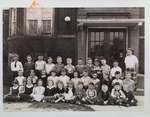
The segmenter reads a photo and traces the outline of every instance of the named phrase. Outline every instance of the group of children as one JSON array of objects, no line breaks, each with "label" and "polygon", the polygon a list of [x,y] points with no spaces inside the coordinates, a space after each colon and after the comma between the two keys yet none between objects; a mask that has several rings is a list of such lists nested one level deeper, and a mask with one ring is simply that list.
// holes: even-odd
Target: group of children
[{"label": "group of children", "polygon": [[14,56],[14,60],[11,64],[11,69],[13,76],[12,87],[10,87],[10,93],[4,96],[4,100],[9,101],[29,101],[46,102],[57,103],[61,102],[77,104],[85,104],[112,105],[116,105],[133,106],[137,105],[137,101],[134,96],[135,88],[135,79],[133,78],[133,74],[131,70],[126,70],[123,76],[122,70],[119,66],[118,62],[116,61],[113,62],[113,67],[111,68],[106,62],[105,58],[98,59],[97,57],[93,62],[91,58],[88,58],[86,65],[84,63],[82,59],[78,59],[77,66],[72,65],[72,59],[67,57],[66,61],[66,65],[63,64],[62,57],[58,56],[56,60],[56,64],[53,63],[53,59],[49,56],[46,63],[44,60],[44,57],[40,55],[35,63],[32,60],[32,58],[29,54],[27,57],[27,61],[24,65],[18,60],[18,56]]}]

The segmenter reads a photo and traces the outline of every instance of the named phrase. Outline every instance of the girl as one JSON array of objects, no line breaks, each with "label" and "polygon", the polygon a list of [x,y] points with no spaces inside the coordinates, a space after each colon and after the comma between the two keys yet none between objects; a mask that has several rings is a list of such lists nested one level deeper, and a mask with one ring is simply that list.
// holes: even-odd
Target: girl
[{"label": "girl", "polygon": [[23,85],[23,81],[27,79],[23,76],[23,71],[18,71],[18,75],[15,79],[17,82],[18,80],[19,86]]},{"label": "girl", "polygon": [[36,76],[34,70],[30,70],[30,77],[29,75],[27,79],[31,79],[32,82],[35,87],[37,84],[38,77]]},{"label": "girl", "polygon": [[44,96],[45,94],[44,101],[45,102],[54,102],[54,98],[55,100],[54,96],[56,93],[56,89],[53,81],[52,80],[48,80],[48,83],[46,88],[45,91]]},{"label": "girl", "polygon": [[77,71],[76,70],[73,74],[74,77],[70,80],[74,83],[74,87],[77,88],[78,84],[78,82],[81,82],[81,77],[80,79]]},{"label": "girl", "polygon": [[45,88],[41,85],[43,85],[43,81],[40,79],[39,79],[36,87],[33,88],[33,91],[30,96],[33,98],[33,101],[41,102],[43,100],[44,96]]},{"label": "girl", "polygon": [[54,71],[55,65],[53,62],[53,59],[50,57],[48,57],[47,62],[45,66],[45,70],[48,76],[49,74],[50,76],[50,73],[53,69]]},{"label": "girl", "polygon": [[52,70],[50,74],[52,75],[47,78],[47,83],[50,79],[51,80],[55,83],[54,84],[56,88],[56,84],[58,80],[58,76],[56,76],[56,73],[53,69],[53,72]]}]

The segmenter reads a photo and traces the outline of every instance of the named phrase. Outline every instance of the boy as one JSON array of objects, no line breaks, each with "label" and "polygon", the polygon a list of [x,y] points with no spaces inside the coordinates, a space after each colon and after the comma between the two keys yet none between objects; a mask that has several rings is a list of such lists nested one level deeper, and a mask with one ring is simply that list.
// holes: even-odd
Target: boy
[{"label": "boy", "polygon": [[121,75],[119,71],[116,71],[115,73],[115,77],[113,81],[112,80],[112,85],[113,87],[115,83],[118,82],[120,85],[122,89],[123,83],[124,82],[120,79],[121,77]]},{"label": "boy", "polygon": [[111,68],[110,75],[110,79],[112,79],[113,80],[115,76],[116,71],[119,71],[121,76],[122,74],[122,70],[118,65],[120,64],[116,61],[113,62],[113,67]]},{"label": "boy", "polygon": [[47,62],[45,66],[45,70],[48,76],[49,74],[50,76],[50,73],[53,69],[54,71],[55,65],[53,62],[53,59],[50,57],[48,57]]},{"label": "boy", "polygon": [[63,82],[65,89],[67,87],[67,83],[68,83],[70,79],[66,74],[66,70],[64,69],[61,70],[61,74],[58,78],[58,80],[59,80]]},{"label": "boy", "polygon": [[131,74],[129,72],[127,75],[126,73],[125,79],[123,81],[123,89],[125,93],[127,98],[127,102],[128,106],[136,106],[137,104],[137,100],[136,100],[134,95],[135,83],[131,78]]},{"label": "boy", "polygon": [[18,71],[18,75],[15,79],[17,82],[18,80],[18,84],[19,86],[23,85],[23,81],[27,79],[23,76],[23,71],[19,70],[21,71]]},{"label": "boy", "polygon": [[72,64],[72,59],[71,58],[67,58],[66,61],[67,65],[64,67],[67,71],[67,75],[70,77],[72,77],[73,73],[75,70],[75,68]]},{"label": "boy", "polygon": [[82,74],[84,70],[84,66],[85,67],[83,63],[83,59],[81,57],[80,59],[79,57],[78,62],[76,66],[76,69],[79,73],[80,77],[84,74]]},{"label": "boy", "polygon": [[24,65],[24,73],[26,77],[28,77],[30,73],[31,68],[32,69],[35,69],[35,66],[33,62],[32,63],[32,59],[31,55],[27,55],[27,59],[26,57],[27,61]]},{"label": "boy", "polygon": [[85,68],[88,72],[90,75],[91,73],[92,72],[94,67],[93,62],[91,58],[88,58],[87,63],[85,66]]},{"label": "boy", "polygon": [[57,58],[56,62],[57,62],[55,66],[55,70],[58,76],[59,76],[62,69],[64,69],[64,64],[62,62],[62,57],[61,56],[57,56]]},{"label": "boy", "polygon": [[46,63],[43,59],[45,58],[41,55],[40,56],[39,54],[38,59],[35,63],[35,69],[37,72],[38,77],[40,77],[42,71],[46,69],[45,68]]},{"label": "boy", "polygon": [[110,93],[108,89],[109,89],[107,84],[105,83],[106,84],[102,84],[101,89],[101,90],[98,94],[99,104],[104,105],[110,104],[109,103]]},{"label": "boy", "polygon": [[86,89],[87,89],[89,84],[92,80],[88,75],[88,71],[84,70],[83,72],[83,76],[81,78],[82,83],[83,82],[85,90]]},{"label": "boy", "polygon": [[93,82],[97,91],[99,90],[100,86],[100,79],[99,81],[98,76],[96,72],[93,72],[92,74],[92,78],[91,82]]},{"label": "boy", "polygon": [[125,105],[126,103],[126,97],[124,93],[121,89],[120,85],[117,81],[114,85],[114,87],[111,92],[110,103],[110,104],[115,105],[113,104],[118,105]]}]

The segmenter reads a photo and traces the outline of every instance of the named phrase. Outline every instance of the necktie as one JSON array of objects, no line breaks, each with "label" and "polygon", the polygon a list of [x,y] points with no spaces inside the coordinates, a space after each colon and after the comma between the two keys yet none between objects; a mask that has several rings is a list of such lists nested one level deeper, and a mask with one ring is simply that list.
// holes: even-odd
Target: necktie
[{"label": "necktie", "polygon": [[17,66],[17,62],[16,60],[14,66],[16,67]]}]

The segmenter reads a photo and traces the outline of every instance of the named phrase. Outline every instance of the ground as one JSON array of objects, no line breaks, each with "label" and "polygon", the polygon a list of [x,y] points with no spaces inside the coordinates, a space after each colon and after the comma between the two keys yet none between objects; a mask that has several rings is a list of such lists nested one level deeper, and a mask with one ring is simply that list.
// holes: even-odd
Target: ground
[{"label": "ground", "polygon": [[92,105],[78,105],[63,103],[56,104],[46,103],[39,103],[35,102],[31,103],[24,102],[24,103],[19,102],[17,103],[9,103],[5,102],[3,108],[4,106],[4,111],[9,112],[27,112],[31,111],[33,112],[37,111],[40,112],[47,111],[45,112],[50,111],[60,111],[58,112],[63,111],[143,111],[144,109],[144,96],[136,96],[136,97],[138,100],[138,105],[136,106],[131,107],[115,106],[108,106]]}]

